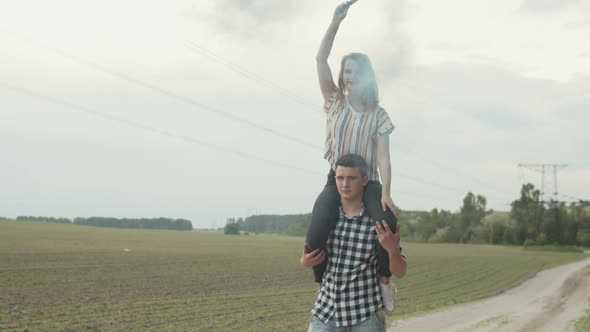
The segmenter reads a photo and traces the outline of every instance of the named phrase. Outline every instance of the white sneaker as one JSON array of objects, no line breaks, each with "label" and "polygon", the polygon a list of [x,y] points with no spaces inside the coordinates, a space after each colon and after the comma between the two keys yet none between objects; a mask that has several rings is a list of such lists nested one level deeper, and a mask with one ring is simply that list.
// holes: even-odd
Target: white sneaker
[{"label": "white sneaker", "polygon": [[379,285],[383,302],[384,307],[384,311],[388,313],[392,313],[394,310],[396,306],[396,302],[395,298],[397,293],[397,290],[391,283],[386,285],[380,282],[379,281]]}]

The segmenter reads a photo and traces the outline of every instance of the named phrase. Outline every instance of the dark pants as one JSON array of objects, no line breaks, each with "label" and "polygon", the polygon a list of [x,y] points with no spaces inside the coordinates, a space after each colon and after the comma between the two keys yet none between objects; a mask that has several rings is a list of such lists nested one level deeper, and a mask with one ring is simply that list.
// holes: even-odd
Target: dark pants
[{"label": "dark pants", "polygon": [[[335,226],[339,218],[340,195],[337,190],[335,179],[335,172],[331,169],[328,175],[326,184],[323,190],[317,198],[312,211],[311,223],[307,233],[306,242],[309,252],[319,248],[326,251],[326,245],[330,232]],[[377,181],[369,181],[364,191],[363,200],[364,206],[369,216],[375,221],[385,220],[390,228],[394,233],[397,221],[391,210],[383,211],[381,200],[382,185]],[[390,277],[391,273],[389,269],[389,259],[387,251],[377,242],[378,274],[381,276]],[[315,282],[321,282],[323,274],[326,269],[327,263],[327,259],[321,264],[314,267],[313,268]]]}]

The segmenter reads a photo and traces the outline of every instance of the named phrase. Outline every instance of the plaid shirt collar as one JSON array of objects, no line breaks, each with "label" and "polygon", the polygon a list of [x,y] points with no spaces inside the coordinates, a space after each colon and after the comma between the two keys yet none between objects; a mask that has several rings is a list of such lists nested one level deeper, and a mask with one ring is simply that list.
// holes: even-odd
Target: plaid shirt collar
[{"label": "plaid shirt collar", "polygon": [[343,209],[341,205],[340,204],[339,211],[339,222],[344,220],[357,219],[364,217],[365,217],[365,211],[366,211],[363,203],[361,203],[361,209],[359,215],[355,216],[349,217]]}]

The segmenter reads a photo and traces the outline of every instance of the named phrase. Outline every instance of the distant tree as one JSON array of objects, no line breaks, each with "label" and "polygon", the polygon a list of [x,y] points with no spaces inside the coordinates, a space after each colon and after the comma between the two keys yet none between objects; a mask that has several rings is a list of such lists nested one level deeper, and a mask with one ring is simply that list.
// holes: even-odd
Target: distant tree
[{"label": "distant tree", "polygon": [[486,198],[481,195],[475,195],[470,192],[465,197],[460,212],[461,228],[463,233],[461,238],[461,242],[470,242],[474,236],[476,230],[480,225],[483,218],[486,214]]},{"label": "distant tree", "polygon": [[590,247],[590,202],[586,201],[581,201],[570,204],[569,212],[571,221],[569,226],[576,229],[576,239],[575,243],[581,246]]},{"label": "distant tree", "polygon": [[[549,207],[543,210],[544,214],[542,218],[543,223],[541,227],[542,232],[539,237],[538,241],[541,244],[558,244],[560,245],[575,244],[576,240],[577,225],[577,221],[571,219],[568,213],[569,208],[567,207],[566,203],[552,200],[549,203]],[[541,235],[542,233],[544,242],[541,239]]]},{"label": "distant tree", "polygon": [[293,236],[302,236],[306,235],[307,229],[308,229],[311,222],[311,214],[308,214],[304,215],[298,215],[296,221],[288,227],[287,234]]},{"label": "distant tree", "polygon": [[463,235],[463,231],[461,227],[461,215],[458,213],[451,213],[450,211],[446,211],[445,216],[447,223],[450,227],[449,226],[449,231],[447,234],[447,238],[445,242],[459,243]]},{"label": "distant tree", "polygon": [[510,214],[512,219],[516,222],[517,226],[518,244],[523,244],[526,240],[535,241],[537,240],[542,231],[544,208],[542,203],[540,200],[540,194],[539,190],[536,190],[532,184],[528,183],[521,186],[520,198],[511,204],[511,210]]},{"label": "distant tree", "polygon": [[52,223],[69,224],[73,223],[70,219],[64,218],[47,217],[43,216],[19,216],[15,219],[18,221],[40,222]]},{"label": "distant tree", "polygon": [[518,245],[522,245],[522,241],[521,239],[525,237],[520,235],[523,233],[523,228],[511,220],[511,222],[508,227],[504,230],[503,239],[503,243],[506,244]]},{"label": "distant tree", "polygon": [[428,239],[428,242],[433,243],[440,243],[445,242],[448,237],[449,229],[451,228],[448,226],[446,226],[442,228],[437,228],[435,233]]},{"label": "distant tree", "polygon": [[440,221],[440,215],[438,209],[434,209],[418,218],[418,221],[416,225],[416,233],[417,237],[416,240],[421,241],[427,241],[436,233],[438,228],[444,227]]},{"label": "distant tree", "polygon": [[253,215],[245,218],[243,224],[239,226],[241,226],[241,230],[257,233],[288,234],[291,225],[297,222],[300,215]]},{"label": "distant tree", "polygon": [[238,224],[234,222],[230,222],[232,223],[227,223],[224,229],[224,234],[229,235],[239,235],[240,233],[240,228]]},{"label": "distant tree", "polygon": [[191,221],[184,219],[176,219],[174,222],[174,229],[179,230],[193,230],[193,226],[191,222]]},{"label": "distant tree", "polygon": [[461,236],[458,214],[445,210],[432,209],[430,212],[416,211],[407,212],[411,219],[407,221],[405,212],[400,214],[400,225],[402,237],[408,239],[418,242],[458,242]]},{"label": "distant tree", "polygon": [[74,218],[74,224],[101,227],[107,227],[133,229],[153,229],[176,230],[180,230],[189,231],[193,229],[192,224],[189,220],[183,219],[158,218],[140,218],[142,219],[124,218],[121,219],[104,217],[92,217],[88,218]]},{"label": "distant tree", "polygon": [[510,230],[510,218],[508,213],[504,212],[491,212],[482,219],[481,224],[480,232],[481,233],[477,234],[478,238],[485,240],[485,243],[492,244],[509,244],[512,242],[506,242],[505,237],[506,232]]}]

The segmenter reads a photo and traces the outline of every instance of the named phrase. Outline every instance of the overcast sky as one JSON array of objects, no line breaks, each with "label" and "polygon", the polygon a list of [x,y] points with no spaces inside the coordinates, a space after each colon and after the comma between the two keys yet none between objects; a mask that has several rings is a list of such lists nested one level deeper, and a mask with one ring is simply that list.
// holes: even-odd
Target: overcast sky
[{"label": "overcast sky", "polygon": [[[195,227],[222,226],[226,218],[260,214],[308,213],[324,184],[329,165],[322,157],[325,123],[315,68],[315,54],[338,1],[296,0],[92,1],[71,0],[0,2],[0,216],[36,215],[62,217],[166,217],[191,219]],[[557,174],[560,195],[568,200],[590,198],[590,42],[590,2],[571,0],[451,0],[362,0],[353,6],[338,33],[329,63],[336,77],[341,56],[353,51],[368,53],[376,70],[382,104],[397,127],[391,136],[392,198],[403,209],[458,209],[468,190],[487,197],[490,209],[507,210],[525,181],[541,184],[541,174],[516,167],[520,163],[563,163]],[[548,197],[553,191],[552,169],[545,183]]]}]

